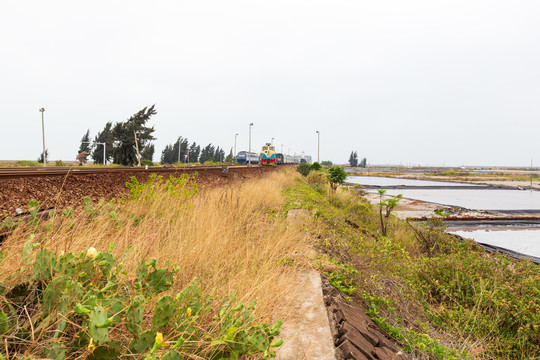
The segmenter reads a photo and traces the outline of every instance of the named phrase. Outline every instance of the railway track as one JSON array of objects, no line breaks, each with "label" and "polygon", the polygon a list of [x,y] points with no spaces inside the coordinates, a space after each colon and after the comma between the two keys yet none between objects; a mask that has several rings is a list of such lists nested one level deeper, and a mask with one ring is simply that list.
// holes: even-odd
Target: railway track
[{"label": "railway track", "polygon": [[[144,172],[159,173],[184,172],[217,171],[227,171],[237,169],[248,168],[248,165],[215,165],[213,166],[199,166],[177,167],[94,167],[90,168],[86,167],[69,167],[71,168],[62,167],[34,168],[0,167],[0,180],[13,179],[27,177],[58,176],[73,175],[82,175],[108,173],[123,173]],[[257,168],[262,167],[259,165],[253,165],[252,168]]]},{"label": "railway track", "polygon": [[257,177],[268,171],[272,172],[273,168],[254,165],[250,167],[246,165],[238,165],[226,166],[218,165],[216,166],[160,167],[97,167],[87,168],[81,167],[17,168],[0,168],[0,219],[8,218],[27,213],[29,200],[37,200],[40,204],[40,210],[53,209],[61,209],[69,207],[80,207],[84,198],[89,198],[93,201],[98,201],[102,198],[108,200],[123,196],[128,191],[125,184],[134,177],[140,182],[146,182],[153,173],[164,177],[173,176],[178,176],[182,174],[194,175],[193,180],[200,189],[231,184],[235,181]]}]

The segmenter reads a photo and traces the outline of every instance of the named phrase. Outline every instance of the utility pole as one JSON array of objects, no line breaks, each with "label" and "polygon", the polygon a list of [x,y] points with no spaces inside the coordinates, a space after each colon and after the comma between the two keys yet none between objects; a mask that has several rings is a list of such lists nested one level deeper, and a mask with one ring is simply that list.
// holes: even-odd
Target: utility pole
[{"label": "utility pole", "polygon": [[181,137],[178,137],[178,144],[179,148],[178,155],[178,161],[180,164],[181,158],[181,154],[180,156],[181,152]]},{"label": "utility pole", "polygon": [[317,130],[316,132],[318,136],[318,153],[317,160],[318,158],[317,162],[320,163],[320,132]]},{"label": "utility pole", "polygon": [[273,146],[274,140],[274,138],[271,139],[271,143]]},{"label": "utility pole", "polygon": [[93,144],[97,144],[102,145],[104,146],[103,151],[104,151],[103,160],[103,165],[106,166],[106,144],[104,141],[103,143],[99,142],[83,142],[81,143]]},{"label": "utility pole", "polygon": [[240,134],[236,133],[235,136],[234,147],[233,158],[233,162],[236,163],[236,159],[237,153],[236,154],[237,136]]},{"label": "utility pole", "polygon": [[137,156],[138,164],[139,168],[141,165],[139,149],[138,144],[137,132],[134,132],[135,141]]},{"label": "utility pole", "polygon": [[44,113],[45,109],[43,107],[38,110],[42,113],[42,133],[43,151],[43,162],[45,168],[46,166],[47,161],[46,156],[45,144],[44,125]]},{"label": "utility pole", "polygon": [[533,187],[533,160],[531,160],[531,173],[530,186],[532,190]]},{"label": "utility pole", "polygon": [[249,167],[251,167],[251,127],[255,124],[251,123],[249,125],[249,146],[248,157]]}]

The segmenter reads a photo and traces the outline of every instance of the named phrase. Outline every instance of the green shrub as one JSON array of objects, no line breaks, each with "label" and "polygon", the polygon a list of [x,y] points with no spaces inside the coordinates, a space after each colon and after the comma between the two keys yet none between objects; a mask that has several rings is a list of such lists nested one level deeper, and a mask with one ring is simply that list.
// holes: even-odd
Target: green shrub
[{"label": "green shrub", "polygon": [[28,166],[33,167],[43,165],[35,161],[23,160],[20,161],[17,161],[16,164],[18,166]]},{"label": "green shrub", "polygon": [[347,178],[347,174],[344,170],[343,167],[331,167],[328,171],[328,180],[333,191],[335,191],[336,190],[338,185],[343,184],[346,178]]},{"label": "green shrub", "polygon": [[128,276],[122,269],[122,264],[117,264],[111,252],[98,252],[94,247],[78,254],[69,253],[58,253],[46,248],[39,249],[34,257],[34,245],[30,239],[24,247],[21,272],[31,272],[29,281],[9,289],[4,289],[0,309],[0,334],[3,338],[0,356],[3,360],[7,354],[23,353],[38,357],[59,359],[80,357],[83,353],[87,359],[182,359],[182,354],[190,354],[198,358],[214,359],[246,357],[257,355],[268,358],[275,354],[270,350],[283,344],[281,339],[273,341],[280,331],[281,321],[277,321],[273,327],[263,324],[255,324],[252,315],[255,304],[254,300],[246,307],[241,304],[234,304],[234,297],[222,300],[203,295],[196,278],[188,287],[176,294],[159,295],[170,289],[177,269],[158,268],[155,259],[139,262],[135,275]]},{"label": "green shrub", "polygon": [[144,159],[141,161],[141,165],[144,166],[155,166],[153,162],[151,160],[147,159]]},{"label": "green shrub", "polygon": [[302,163],[297,166],[297,171],[303,175],[303,176],[307,176],[311,170],[310,167],[310,165],[306,163]]},{"label": "green shrub", "polygon": [[55,166],[60,167],[64,167],[71,166],[71,164],[64,162],[61,160],[56,160],[55,162]]},{"label": "green shrub", "polygon": [[310,170],[313,171],[320,171],[322,168],[321,164],[317,163],[319,162],[315,162],[310,166]]}]

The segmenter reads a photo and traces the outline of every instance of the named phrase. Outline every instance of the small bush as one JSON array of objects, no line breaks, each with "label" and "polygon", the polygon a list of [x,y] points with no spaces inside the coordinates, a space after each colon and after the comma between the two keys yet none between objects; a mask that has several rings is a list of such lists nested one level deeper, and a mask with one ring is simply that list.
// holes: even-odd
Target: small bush
[{"label": "small bush", "polygon": [[319,162],[315,162],[310,166],[310,170],[315,171],[320,171],[322,168],[321,164],[317,163]]},{"label": "small bush", "polygon": [[325,173],[321,171],[310,171],[308,175],[307,176],[307,182],[310,184],[320,184],[322,185],[328,183],[327,178]]},{"label": "small bush", "polygon": [[311,169],[309,164],[305,163],[302,163],[297,166],[297,171],[303,175],[303,176],[307,176],[310,173]]},{"label": "small bush", "polygon": [[64,167],[71,166],[71,164],[64,162],[61,160],[56,160],[55,162],[55,166],[60,167]]},{"label": "small bush", "polygon": [[144,166],[154,166],[154,164],[151,160],[147,159],[143,159],[141,162],[141,165]]},{"label": "small bush", "polygon": [[19,161],[17,161],[16,164],[18,166],[40,166],[41,164],[35,161],[23,160]]}]

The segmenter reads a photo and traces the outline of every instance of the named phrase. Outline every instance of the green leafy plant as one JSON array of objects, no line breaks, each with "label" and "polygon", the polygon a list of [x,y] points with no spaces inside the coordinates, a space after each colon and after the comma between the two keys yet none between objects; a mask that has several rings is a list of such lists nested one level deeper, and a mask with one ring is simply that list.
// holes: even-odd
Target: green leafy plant
[{"label": "green leafy plant", "polygon": [[304,176],[306,176],[310,173],[311,169],[309,164],[305,163],[302,163],[297,166],[297,171]]},{"label": "green leafy plant", "polygon": [[328,175],[327,177],[331,187],[332,191],[335,191],[340,184],[343,184],[347,177],[347,173],[345,172],[343,167],[339,167],[335,166],[337,167],[331,167],[328,171]]},{"label": "green leafy plant", "polygon": [[322,166],[318,162],[314,162],[312,165],[311,163],[310,170],[314,171],[318,171],[322,170]]},{"label": "green leafy plant", "polygon": [[[256,304],[253,300],[246,308],[241,304],[233,305],[234,295],[222,301],[203,295],[197,280],[193,280],[190,285],[175,295],[159,295],[171,288],[177,270],[157,267],[156,260],[140,261],[134,279],[124,272],[122,264],[117,264],[111,252],[100,252],[93,248],[79,254],[67,253],[58,254],[50,249],[39,249],[34,257],[32,241],[30,239],[22,254],[25,267],[22,271],[31,271],[30,281],[8,290],[3,296],[0,305],[0,334],[4,336],[3,346],[0,350],[0,358],[18,353],[24,353],[57,359],[71,358],[85,353],[88,359],[115,359],[119,358],[136,359],[181,359],[183,354],[191,354],[208,359],[238,358],[244,356],[260,355],[264,358],[274,357],[272,349],[281,345],[282,341],[274,338],[279,334],[281,322],[277,322],[271,327],[266,324],[255,324],[252,314]],[[27,309],[21,313],[18,308]]]},{"label": "green leafy plant", "polygon": [[388,220],[392,211],[397,206],[399,201],[402,197],[402,193],[392,198],[383,199],[384,194],[386,193],[386,189],[379,189],[378,191],[380,200],[379,205],[379,214],[381,230],[383,236],[387,236]]}]

